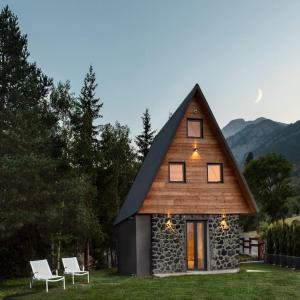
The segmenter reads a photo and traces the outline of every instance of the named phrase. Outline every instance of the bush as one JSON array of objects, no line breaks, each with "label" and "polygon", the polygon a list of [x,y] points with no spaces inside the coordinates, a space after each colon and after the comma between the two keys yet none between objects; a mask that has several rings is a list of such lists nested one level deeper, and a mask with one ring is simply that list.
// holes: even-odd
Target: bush
[{"label": "bush", "polygon": [[274,253],[278,255],[279,253],[280,255],[280,227],[278,224],[274,226],[273,231],[274,250]]},{"label": "bush", "polygon": [[288,226],[287,237],[287,255],[292,256],[293,256],[293,248],[294,232],[294,226]]},{"label": "bush", "polygon": [[300,257],[300,225],[294,225],[293,236],[293,255],[299,257]]},{"label": "bush", "polygon": [[288,225],[284,223],[283,225],[280,225],[279,236],[279,254],[283,255],[287,255],[287,242],[288,230],[289,226]]},{"label": "bush", "polygon": [[278,224],[270,226],[266,233],[266,250],[268,254],[278,254],[292,256],[296,256],[300,257],[300,225],[289,225],[285,224]]},{"label": "bush", "polygon": [[271,226],[268,230],[266,235],[267,249],[266,249],[268,254],[274,254],[274,244],[273,233],[273,229]]}]

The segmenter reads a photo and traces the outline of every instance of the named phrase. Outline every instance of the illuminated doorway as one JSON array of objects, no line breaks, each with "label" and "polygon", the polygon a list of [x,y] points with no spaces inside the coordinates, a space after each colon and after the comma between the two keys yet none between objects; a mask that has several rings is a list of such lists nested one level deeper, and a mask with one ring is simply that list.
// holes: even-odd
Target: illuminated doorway
[{"label": "illuminated doorway", "polygon": [[206,221],[187,221],[186,226],[186,243],[187,265],[187,270],[207,270],[206,239],[207,241],[206,234]]}]

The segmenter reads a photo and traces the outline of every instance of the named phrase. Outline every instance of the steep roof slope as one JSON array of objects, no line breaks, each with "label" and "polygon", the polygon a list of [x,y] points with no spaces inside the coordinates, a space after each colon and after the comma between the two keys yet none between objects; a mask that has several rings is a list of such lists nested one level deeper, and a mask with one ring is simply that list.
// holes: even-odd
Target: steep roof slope
[{"label": "steep roof slope", "polygon": [[190,102],[195,97],[199,100],[201,105],[212,122],[215,134],[233,166],[236,175],[243,192],[250,207],[253,211],[257,211],[257,206],[242,175],[239,170],[232,154],[213,115],[203,94],[198,84],[195,85],[195,86],[177,109],[170,119],[166,123],[157,135],[153,142],[148,154],[143,163],[116,219],[114,224],[116,225],[138,212],[149,190],[159,168],[172,140],[178,126]]}]

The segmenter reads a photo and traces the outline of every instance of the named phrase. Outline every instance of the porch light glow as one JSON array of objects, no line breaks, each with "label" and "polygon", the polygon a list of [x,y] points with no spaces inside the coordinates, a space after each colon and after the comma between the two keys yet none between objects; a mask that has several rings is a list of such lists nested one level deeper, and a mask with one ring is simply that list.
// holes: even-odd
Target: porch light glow
[{"label": "porch light glow", "polygon": [[220,226],[222,229],[224,231],[229,229],[229,226],[226,220],[226,216],[224,213],[222,216],[222,219],[220,223]]},{"label": "porch light glow", "polygon": [[168,215],[167,219],[165,223],[165,227],[166,231],[173,231],[173,225],[172,220],[169,214]]},{"label": "porch light glow", "polygon": [[198,147],[194,147],[193,150],[193,152],[198,152]]}]

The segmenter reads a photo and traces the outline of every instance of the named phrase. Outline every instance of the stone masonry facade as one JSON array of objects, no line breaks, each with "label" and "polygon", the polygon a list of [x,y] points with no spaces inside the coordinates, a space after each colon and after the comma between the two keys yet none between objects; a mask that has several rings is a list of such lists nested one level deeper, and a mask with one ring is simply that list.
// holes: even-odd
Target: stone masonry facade
[{"label": "stone masonry facade", "polygon": [[214,270],[233,269],[238,267],[239,259],[239,219],[238,215],[226,215],[226,221],[229,226],[228,230],[222,230],[220,223],[222,219],[222,215],[171,215],[172,226],[171,230],[165,227],[169,218],[165,215],[160,215],[156,214],[152,216],[152,268],[154,274],[163,273],[182,272],[186,271],[186,221],[195,220],[206,221],[207,225],[207,241],[208,245],[207,258],[207,265],[209,270]]}]

